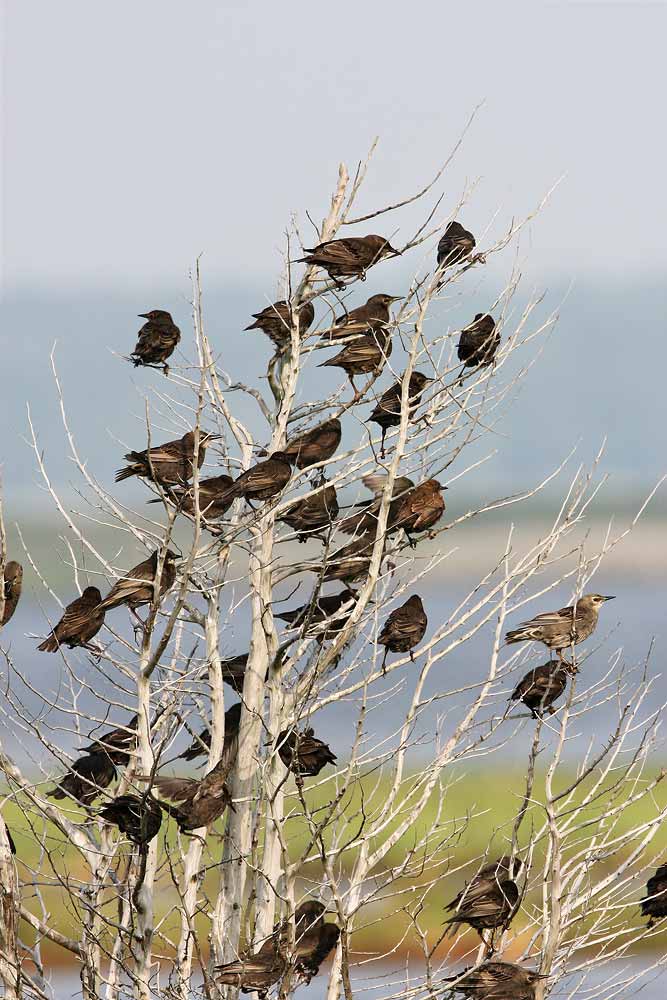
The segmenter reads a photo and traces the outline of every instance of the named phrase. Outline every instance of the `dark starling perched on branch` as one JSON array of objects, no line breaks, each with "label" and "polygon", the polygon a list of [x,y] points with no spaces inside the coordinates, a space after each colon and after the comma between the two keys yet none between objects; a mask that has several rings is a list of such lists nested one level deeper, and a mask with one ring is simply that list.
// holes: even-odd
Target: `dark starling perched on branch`
[{"label": "dark starling perched on branch", "polygon": [[322,963],[337,944],[340,934],[338,925],[323,921],[324,906],[315,902],[309,902],[298,907],[295,914],[295,941],[291,964],[288,957],[289,941],[288,932],[289,924],[286,920],[275,926],[272,934],[255,954],[247,953],[235,961],[215,968],[214,973],[216,984],[238,986],[244,994],[256,990],[261,998],[265,998],[270,988],[290,972],[290,994],[299,985],[307,985],[318,972]]},{"label": "dark starling perched on branch", "polygon": [[615,598],[596,594],[589,594],[581,597],[574,606],[568,606],[554,612],[543,613],[530,620],[522,623],[505,635],[506,644],[513,644],[525,641],[540,641],[551,650],[555,650],[561,662],[563,661],[563,651],[570,646],[579,644],[589,638],[597,626],[600,607],[605,602]]},{"label": "dark starling perched on branch", "polygon": [[377,333],[362,336],[351,342],[332,358],[322,363],[317,367],[340,367],[345,371],[353,389],[355,397],[359,395],[354,382],[354,376],[364,374],[379,372],[387,358],[391,355],[392,349],[391,333],[379,330]]},{"label": "dark starling perched on branch", "polygon": [[339,508],[335,486],[329,485],[322,489],[291,505],[277,517],[277,520],[285,523],[297,533],[300,542],[305,542],[314,534],[329,527],[338,515]]},{"label": "dark starling perched on branch", "polygon": [[[385,439],[387,430],[391,427],[400,426],[401,420],[402,377],[383,393],[368,420],[376,423],[382,428],[382,436],[380,457],[385,458]],[[434,380],[415,370],[410,376],[408,387],[408,409],[410,413],[418,406],[424,389]]]},{"label": "dark starling perched on branch", "polygon": [[6,625],[12,617],[16,609],[22,590],[23,568],[19,562],[12,560],[5,563],[3,584],[4,592],[4,607],[0,622],[0,627]]},{"label": "dark starling perched on branch", "polygon": [[535,719],[541,718],[546,710],[552,715],[556,710],[551,706],[565,692],[569,672],[565,667],[552,660],[528,672],[516,687],[511,696],[512,701],[522,701],[530,710]]},{"label": "dark starling perched on branch", "polygon": [[[133,476],[138,476],[158,483],[164,486],[186,485],[193,476],[195,441],[195,432],[189,431],[182,438],[142,451],[132,451],[123,456],[130,464],[117,472],[115,478],[117,483]],[[200,469],[205,459],[206,449],[209,443],[219,435],[200,431],[197,458],[197,465]]]},{"label": "dark starling perched on branch", "polygon": [[[231,765],[235,759],[238,751],[238,738],[242,704],[240,702],[231,706],[225,713],[224,739],[221,760],[227,764]],[[203,729],[197,738],[193,740],[190,746],[177,758],[189,761],[193,760],[200,756],[207,756],[211,743],[211,734],[208,728]]]},{"label": "dark starling perched on branch", "polygon": [[[282,350],[291,343],[291,331],[293,324],[291,307],[286,301],[280,300],[267,307],[260,312],[253,315],[255,322],[246,327],[245,331],[259,329],[269,337],[276,347]],[[302,338],[312,325],[315,315],[314,308],[312,302],[307,302],[298,309],[296,314],[299,322],[299,333]]]},{"label": "dark starling perched on branch", "polygon": [[389,325],[391,321],[390,307],[392,303],[400,300],[402,296],[392,296],[384,293],[371,296],[364,305],[355,308],[336,318],[334,325],[328,330],[322,332],[322,338],[334,340],[356,335],[361,335],[376,331]]},{"label": "dark starling perched on branch", "polygon": [[330,749],[327,744],[315,737],[313,728],[308,728],[303,731],[292,729],[281,732],[276,741],[276,747],[279,755],[285,767],[299,777],[317,776],[326,765],[336,763],[337,757]]},{"label": "dark starling perched on branch", "polygon": [[385,646],[385,650],[382,665],[383,673],[385,669],[386,659],[389,652],[398,653],[410,652],[410,659],[414,659],[412,651],[422,640],[426,632],[428,621],[421,598],[417,595],[413,595],[402,605],[391,612],[378,638],[378,644]]},{"label": "dark starling perched on branch", "polygon": [[[293,610],[281,612],[274,612],[274,617],[289,623],[294,628],[301,628],[305,626],[305,635],[316,635],[321,642],[331,638],[344,629],[356,602],[357,596],[353,591],[346,589],[339,593],[331,595],[324,595],[318,594],[315,599],[307,604]],[[343,614],[338,613],[344,608]]]},{"label": "dark starling perched on branch", "polygon": [[[229,493],[234,481],[230,476],[223,474],[218,476],[200,480],[198,484],[199,496],[199,507],[202,519],[208,521],[222,518],[233,504],[234,496]],[[195,488],[191,486],[186,489],[181,487],[170,490],[169,496],[178,506],[184,512],[194,517],[195,513]],[[147,503],[162,503],[162,498],[154,498]]]},{"label": "dark starling perched on branch", "polygon": [[[435,525],[445,511],[445,503],[441,493],[447,488],[434,479],[430,479],[416,486],[408,477],[397,477],[394,481],[388,515],[386,531],[390,534],[403,529],[411,545],[415,545],[412,535],[429,529]],[[361,505],[362,511],[346,518],[340,522],[341,530],[346,533],[375,530],[387,476],[383,474],[363,476],[362,481],[375,495],[374,499]]]},{"label": "dark starling perched on branch", "polygon": [[450,988],[473,1000],[536,1000],[535,986],[542,979],[548,978],[514,964],[495,961],[487,961],[469,971],[465,970],[452,979],[459,980]]},{"label": "dark starling perched on branch", "polygon": [[460,223],[452,220],[438,244],[437,255],[437,264],[439,268],[454,266],[469,257],[476,244],[473,234],[465,229]]},{"label": "dark starling perched on branch", "polygon": [[221,661],[222,680],[229,685],[237,694],[242,694],[248,657],[249,653],[243,653]]},{"label": "dark starling perched on branch", "polygon": [[[139,606],[152,603],[154,595],[154,583],[158,567],[159,553],[156,549],[150,557],[130,570],[126,577],[120,579],[112,588],[107,596],[98,607],[98,610],[108,610],[125,604],[133,611]],[[167,549],[164,558],[159,588],[159,594],[160,598],[170,590],[174,583],[176,576],[175,562],[179,556],[175,553]]]},{"label": "dark starling perched on branch", "polygon": [[394,249],[386,238],[376,235],[369,235],[364,237],[352,237],[325,242],[311,249],[304,248],[306,256],[298,261],[318,266],[327,271],[330,278],[334,279],[338,287],[344,287],[344,283],[340,279],[344,277],[358,277],[363,281],[369,268],[386,257],[400,255],[400,251]]},{"label": "dark starling perched on branch", "polygon": [[[482,880],[479,875],[457,898],[456,913],[445,922],[454,926],[463,923],[468,924],[476,930],[485,943],[483,931],[507,927],[515,914],[520,898],[518,887],[507,870],[502,870]],[[451,904],[446,909],[453,909]]]},{"label": "dark starling perched on branch", "polygon": [[231,804],[231,797],[225,781],[226,772],[218,769],[218,765],[200,781],[192,778],[172,778],[160,777],[156,778],[154,784],[158,791],[167,798],[180,803],[177,808],[160,801],[160,805],[176,820],[181,831],[187,833],[215,822]]},{"label": "dark starling perched on branch", "polygon": [[[345,582],[350,582],[367,575],[370,565],[375,539],[374,534],[362,534],[355,538],[347,545],[328,555],[322,576],[323,581],[341,580]],[[320,567],[313,567],[314,571],[320,573]]]},{"label": "dark starling perched on branch", "polygon": [[667,863],[657,868],[654,875],[649,878],[646,885],[647,897],[641,900],[641,915],[650,917],[647,927],[650,929],[658,919],[667,916]]},{"label": "dark starling perched on branch", "polygon": [[[16,846],[9,828],[5,822],[4,827],[6,836],[9,848],[12,855],[16,856]],[[1,822],[1,816],[0,819]]]},{"label": "dark starling perched on branch", "polygon": [[283,450],[284,454],[300,469],[304,469],[314,464],[325,461],[332,457],[341,442],[341,424],[339,419],[333,418],[318,426],[288,441]]},{"label": "dark starling perched on branch", "polygon": [[477,313],[473,322],[461,330],[457,352],[459,360],[463,362],[464,367],[486,367],[492,364],[501,342],[500,333],[496,331],[496,323],[490,314]]},{"label": "dark starling perched on branch", "polygon": [[138,715],[135,714],[124,727],[116,727],[94,738],[89,733],[90,744],[79,749],[83,752],[91,754],[98,753],[106,753],[116,765],[125,766],[129,760],[129,754],[137,748],[137,735]]},{"label": "dark starling perched on branch", "polygon": [[143,314],[139,314],[140,318],[144,318],[148,321],[140,329],[136,346],[131,355],[134,366],[153,366],[162,365],[166,376],[169,371],[169,367],[166,363],[180,341],[181,334],[179,328],[175,325],[169,312],[156,309]]},{"label": "dark starling perched on branch", "polygon": [[48,793],[49,797],[57,799],[62,799],[69,795],[76,799],[84,806],[89,806],[98,796],[101,790],[107,788],[115,779],[117,775],[116,768],[110,757],[105,753],[94,753],[76,760],[69,771],[59,783],[55,789]]},{"label": "dark starling perched on branch", "polygon": [[106,822],[118,826],[119,830],[126,835],[129,840],[138,845],[149,843],[159,832],[162,821],[162,810],[159,804],[150,796],[140,797],[130,794],[125,794],[117,797],[103,806],[99,814]]},{"label": "dark starling perched on branch", "polygon": [[292,471],[290,458],[282,452],[278,451],[273,453],[264,461],[258,463],[240,475],[230,488],[229,494],[232,498],[243,497],[248,501],[257,500],[266,501],[279,494],[290,480]]},{"label": "dark starling perched on branch", "polygon": [[516,879],[522,872],[524,865],[520,858],[506,855],[496,860],[486,864],[479,870],[461,892],[450,902],[446,905],[445,909],[450,910],[458,908],[464,900],[473,901],[484,896],[492,889],[503,882]]},{"label": "dark starling perched on branch", "polygon": [[88,586],[84,591],[82,595],[67,606],[63,615],[48,638],[43,641],[37,648],[41,651],[56,652],[60,645],[66,645],[71,649],[79,646],[89,648],[90,641],[99,631],[104,623],[105,611],[99,607],[102,599],[98,587]]}]

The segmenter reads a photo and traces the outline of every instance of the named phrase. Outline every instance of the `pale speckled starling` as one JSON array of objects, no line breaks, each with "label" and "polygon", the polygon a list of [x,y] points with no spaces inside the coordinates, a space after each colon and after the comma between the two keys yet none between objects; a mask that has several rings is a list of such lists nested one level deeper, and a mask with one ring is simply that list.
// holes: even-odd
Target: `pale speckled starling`
[{"label": "pale speckled starling", "polygon": [[59,782],[56,788],[47,794],[54,799],[63,799],[69,795],[79,801],[84,807],[89,805],[99,796],[100,791],[108,787],[115,779],[117,775],[116,768],[107,753],[95,753],[78,759],[73,763],[69,771]]},{"label": "pale speckled starling", "polygon": [[281,760],[287,769],[300,778],[304,777],[317,776],[323,768],[329,764],[335,764],[337,760],[336,755],[332,752],[327,744],[315,737],[313,728],[308,728],[302,731],[294,729],[281,731],[276,741],[276,748]]},{"label": "pale speckled starling", "polygon": [[89,586],[84,590],[82,595],[67,606],[63,615],[51,633],[37,648],[41,651],[56,652],[61,645],[66,645],[71,649],[78,647],[89,648],[90,641],[99,631],[104,623],[105,611],[100,608],[101,594],[97,587]]},{"label": "pale speckled starling", "polygon": [[508,631],[504,639],[508,645],[526,641],[539,641],[558,654],[559,660],[563,661],[563,651],[570,646],[579,644],[589,638],[597,627],[600,607],[605,602],[614,598],[597,594],[588,594],[581,597],[574,606],[568,606],[554,612],[543,613],[530,620],[519,624],[515,629]]},{"label": "pale speckled starling", "polygon": [[318,594],[307,604],[292,610],[281,612],[274,612],[274,617],[286,622],[294,628],[305,628],[305,635],[316,635],[320,642],[333,637],[338,633],[343,630],[354,608],[357,596],[353,591],[346,589],[336,594],[330,595]]},{"label": "pale speckled starling", "polygon": [[288,958],[288,920],[283,921],[275,926],[273,934],[265,941],[256,953],[246,953],[237,960],[214,968],[214,978],[217,984],[237,986],[244,993],[256,991],[263,1000],[272,986],[290,973],[290,993],[300,985],[307,985],[318,972],[322,963],[338,943],[340,932],[338,925],[323,921],[324,905],[311,901],[298,907],[295,913],[295,941],[291,965]]},{"label": "pale speckled starling", "polygon": [[421,598],[417,595],[413,595],[402,605],[391,612],[378,638],[378,644],[385,646],[382,668],[384,673],[388,652],[399,653],[409,652],[411,659],[414,659],[412,651],[421,641],[425,634],[428,623]]},{"label": "pale speckled starling", "polygon": [[264,461],[257,463],[238,477],[230,488],[228,495],[233,498],[242,497],[249,501],[257,500],[266,501],[281,493],[291,478],[292,471],[290,458],[282,452],[278,451],[273,453]]},{"label": "pale speckled starling", "polygon": [[536,1000],[536,985],[540,980],[548,978],[514,964],[496,961],[486,961],[478,966],[462,972],[448,981],[461,980],[453,985],[451,989],[462,994],[471,1000]]},{"label": "pale speckled starling", "polygon": [[[385,458],[385,439],[387,430],[391,427],[400,426],[401,420],[402,377],[383,393],[367,421],[376,423],[382,428],[382,436],[380,457]],[[424,389],[435,380],[415,370],[410,376],[408,384],[408,409],[409,415],[418,406]]]},{"label": "pale speckled starling", "polygon": [[114,728],[94,737],[89,733],[90,744],[80,748],[81,752],[92,754],[97,753],[106,753],[115,764],[125,766],[129,760],[129,754],[137,748],[137,735],[138,715],[135,714],[125,725]]},{"label": "pale speckled starling", "polygon": [[307,497],[292,504],[278,516],[277,520],[285,523],[297,533],[299,542],[305,542],[311,537],[318,532],[329,527],[339,512],[339,508],[335,486],[329,485]]},{"label": "pale speckled starling", "polygon": [[[119,482],[133,476],[137,476],[168,486],[186,485],[193,476],[194,470],[195,435],[194,431],[189,431],[182,438],[142,451],[131,451],[124,456],[129,465],[117,471],[114,481]],[[200,469],[205,459],[206,449],[210,442],[220,436],[207,432],[200,432],[197,456],[197,465]]]},{"label": "pale speckled starling", "polygon": [[667,916],[667,863],[657,868],[656,872],[649,878],[646,885],[647,897],[641,900],[641,914],[650,918],[647,926],[649,930],[659,919]]},{"label": "pale speckled starling", "polygon": [[501,342],[500,333],[496,331],[496,323],[490,314],[477,313],[473,322],[461,330],[457,352],[458,359],[467,367],[487,367],[492,364]]},{"label": "pale speckled starling", "polygon": [[294,319],[298,318],[299,328],[299,334],[302,338],[314,322],[315,313],[312,302],[306,302],[293,313],[290,304],[282,299],[266,307],[262,311],[252,315],[255,321],[244,329],[247,331],[258,329],[267,335],[279,350],[286,348],[291,342],[291,331]]},{"label": "pale speckled starling", "polygon": [[[234,498],[230,491],[234,481],[230,475],[222,474],[218,476],[200,480],[198,484],[199,509],[202,518],[207,521],[217,520],[223,517],[232,505]],[[195,513],[195,495],[194,486],[186,488],[178,487],[170,490],[168,496],[182,511],[194,517]],[[162,502],[162,498],[154,498],[147,502],[152,504]]]},{"label": "pale speckled starling", "polygon": [[452,221],[448,225],[444,235],[439,240],[437,252],[437,264],[439,268],[454,266],[469,257],[475,247],[476,242],[472,233],[468,231],[458,222]]},{"label": "pale speckled starling", "polygon": [[[160,553],[156,550],[152,553],[150,557],[130,570],[127,576],[117,581],[107,596],[98,607],[99,610],[108,610],[125,604],[133,611],[139,606],[152,603],[154,595],[154,586]],[[159,585],[159,594],[160,598],[169,591],[175,582],[176,574],[175,562],[179,556],[175,553],[168,549],[164,555],[161,577]]]},{"label": "pale speckled starling", "polygon": [[[233,764],[238,751],[238,738],[242,706],[240,702],[231,706],[225,713],[224,738],[221,759],[225,766]],[[211,734],[208,727],[201,731],[199,735],[178,758],[190,761],[202,756],[207,756],[211,742]]]},{"label": "pale speckled starling", "polygon": [[140,318],[144,318],[148,321],[139,330],[137,343],[130,357],[135,366],[155,366],[162,365],[166,376],[169,371],[169,367],[166,363],[180,341],[181,335],[179,328],[175,325],[169,312],[163,310],[155,309],[143,314],[139,314]]},{"label": "pale speckled starling", "polygon": [[322,338],[334,340],[374,332],[389,325],[391,321],[390,307],[393,302],[400,301],[401,296],[393,296],[384,293],[371,296],[364,305],[355,308],[337,317],[333,326],[322,333]]},{"label": "pale speckled starling", "polygon": [[4,569],[3,592],[4,590],[4,607],[0,621],[0,628],[8,623],[15,611],[20,598],[22,589],[23,571],[21,564],[16,561],[12,560],[6,563]]},{"label": "pale speckled starling", "polygon": [[376,333],[362,336],[351,342],[333,357],[318,365],[318,367],[338,367],[344,370],[351,384],[355,397],[359,395],[354,382],[354,377],[362,374],[379,373],[385,361],[392,354],[392,342],[390,332],[380,330]]},{"label": "pale speckled starling", "polygon": [[131,794],[125,794],[117,797],[104,805],[99,812],[100,817],[106,822],[117,826],[121,832],[125,834],[130,841],[138,845],[147,844],[158,835],[162,821],[162,810],[159,804],[150,796],[139,797]]},{"label": "pale speckled starling", "polygon": [[318,266],[325,270],[340,288],[345,284],[340,279],[347,277],[358,277],[363,281],[369,268],[384,258],[400,255],[400,251],[394,249],[386,238],[372,234],[364,237],[351,237],[324,242],[311,249],[304,248],[306,256],[298,261]]},{"label": "pale speckled starling", "polygon": [[332,457],[340,444],[342,433],[340,419],[333,418],[289,440],[282,450],[289,460],[295,464],[298,469],[305,469],[314,464],[325,461]]},{"label": "pale speckled starling", "polygon": [[562,696],[566,688],[569,672],[565,667],[554,661],[550,661],[528,672],[519,683],[513,692],[510,701],[522,701],[529,709],[536,720],[546,712],[552,714],[556,711],[552,706],[555,701]]},{"label": "pale speckled starling", "polygon": [[518,907],[520,896],[519,890],[514,880],[502,873],[502,876],[493,877],[478,884],[472,883],[460,895],[455,914],[444,922],[455,927],[463,922],[473,927],[485,942],[484,931],[489,930],[493,931],[500,927],[506,928],[511,921]]}]

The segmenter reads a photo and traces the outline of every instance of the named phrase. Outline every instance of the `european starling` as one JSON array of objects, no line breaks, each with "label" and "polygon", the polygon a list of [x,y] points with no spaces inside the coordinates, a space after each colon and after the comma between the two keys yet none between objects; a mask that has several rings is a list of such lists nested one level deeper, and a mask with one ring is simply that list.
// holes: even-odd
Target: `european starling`
[{"label": "european starling", "polygon": [[332,457],[341,442],[341,424],[339,419],[334,418],[288,441],[283,450],[288,459],[295,464],[298,469],[304,469],[314,464],[325,461]]},{"label": "european starling", "polygon": [[530,710],[535,719],[541,718],[546,710],[552,715],[556,710],[550,706],[565,692],[569,671],[564,667],[552,660],[528,672],[516,687],[511,696],[512,701],[522,701]]},{"label": "european starling", "polygon": [[479,870],[465,887],[445,908],[449,910],[457,909],[464,900],[474,902],[478,899],[486,896],[488,892],[504,882],[516,879],[522,872],[524,865],[520,858],[506,855],[496,860],[486,864]]},{"label": "european starling", "polygon": [[[353,539],[348,545],[337,550],[327,557],[326,563],[322,576],[323,581],[341,580],[345,582],[350,582],[368,574],[375,540],[374,534],[363,534]],[[321,573],[321,567],[315,567],[316,572]]]},{"label": "european starling", "polygon": [[657,868],[654,875],[649,878],[646,885],[648,895],[641,902],[641,915],[650,917],[647,927],[650,929],[658,919],[667,916],[667,863]]},{"label": "european starling", "polygon": [[464,367],[487,367],[493,362],[501,341],[500,333],[496,331],[496,323],[490,314],[477,313],[473,322],[461,330],[457,352],[459,360],[463,362]]},{"label": "european starling", "polygon": [[343,369],[346,373],[356,397],[358,393],[354,381],[354,376],[363,374],[379,372],[385,361],[391,354],[392,350],[391,334],[387,332],[379,331],[377,333],[361,336],[346,346],[335,356],[319,365],[317,367],[338,367]]},{"label": "european starling", "polygon": [[[231,765],[235,760],[238,750],[238,740],[242,703],[239,702],[230,707],[225,713],[224,739],[221,760]],[[181,755],[178,759],[189,761],[193,760],[200,756],[207,756],[211,743],[211,734],[209,728],[204,728],[199,735]]]},{"label": "european starling", "polygon": [[502,877],[494,876],[479,883],[474,880],[458,898],[455,914],[445,922],[455,926],[462,923],[468,924],[476,930],[485,943],[483,931],[507,927],[513,918],[519,903],[520,895],[516,883],[503,872]]},{"label": "european starling", "polygon": [[459,974],[453,979],[458,980],[452,988],[455,992],[459,992],[472,1000],[535,1000],[535,986],[541,979],[548,978],[514,964],[496,961],[487,961],[476,967]]},{"label": "european starling", "polygon": [[291,967],[288,957],[288,920],[275,925],[273,933],[255,954],[246,954],[236,961],[215,968],[214,973],[217,984],[240,987],[242,992],[247,993],[257,990],[261,998],[265,997],[271,987],[291,971],[291,990],[302,984],[307,985],[318,972],[320,966],[338,942],[340,931],[336,924],[323,922],[324,908],[322,904],[312,901],[298,907],[295,914],[295,941]]},{"label": "european starling", "polygon": [[0,621],[0,628],[7,624],[15,612],[22,590],[23,569],[21,564],[12,560],[5,563],[3,584],[4,592],[4,607]]},{"label": "european starling", "polygon": [[[229,493],[234,481],[229,475],[222,475],[201,480],[198,484],[200,513],[204,520],[210,521],[222,518],[233,504],[234,496]],[[184,512],[194,517],[195,511],[195,488],[191,486],[186,489],[179,487],[169,491],[169,496],[178,506]],[[148,501],[150,503],[160,503],[162,498],[155,498]]]},{"label": "european starling", "polygon": [[322,333],[323,338],[335,340],[355,335],[365,334],[376,331],[389,325],[391,321],[390,307],[392,303],[400,300],[401,296],[393,296],[386,294],[378,294],[370,297],[365,304],[349,311],[337,318],[332,328]]},{"label": "european starling", "polygon": [[43,641],[37,648],[41,651],[56,652],[60,645],[66,645],[71,649],[79,646],[89,648],[90,641],[99,631],[104,623],[105,611],[99,607],[102,599],[98,587],[88,586],[84,591],[82,595],[67,606],[63,615],[48,638]]},{"label": "european starling", "polygon": [[465,260],[472,252],[476,244],[473,234],[465,229],[459,222],[451,221],[438,244],[437,255],[437,262],[438,268],[453,266]]},{"label": "european starling", "polygon": [[[177,485],[186,485],[193,476],[195,433],[189,430],[182,438],[140,452],[132,451],[123,456],[130,464],[116,473],[115,481],[119,482],[133,476],[139,476],[158,483],[166,487]],[[197,458],[198,469],[203,465],[207,446],[217,435],[200,431]]]},{"label": "european starling", "polygon": [[90,744],[79,749],[83,752],[89,754],[104,753],[109,756],[114,764],[124,766],[128,763],[130,753],[136,749],[137,743],[137,733],[138,715],[135,714],[125,726],[120,726],[110,730],[95,738],[89,733]]},{"label": "european starling", "polygon": [[400,251],[393,248],[386,238],[376,235],[369,235],[364,237],[352,237],[325,242],[311,249],[304,248],[306,256],[298,261],[318,266],[327,271],[330,278],[334,279],[338,287],[344,287],[344,283],[340,279],[344,277],[358,277],[363,281],[369,268],[386,257],[400,255]]},{"label": "european starling", "polygon": [[211,824],[217,820],[231,804],[231,798],[226,780],[233,764],[234,755],[223,750],[223,755],[213,769],[201,779],[169,777],[156,777],[154,783],[159,792],[167,798],[180,803],[179,808],[160,803],[177,822],[180,830],[186,833]]},{"label": "european starling", "polygon": [[234,497],[244,497],[247,501],[258,500],[267,501],[281,492],[290,480],[292,471],[291,466],[291,459],[284,453],[279,451],[273,453],[264,461],[258,463],[240,475],[230,488],[228,496]]},{"label": "european starling", "polygon": [[221,661],[222,680],[229,685],[237,694],[242,694],[244,685],[244,680],[248,657],[249,653],[243,653]]},{"label": "european starling", "polygon": [[428,622],[421,598],[417,595],[413,595],[402,605],[391,612],[378,638],[378,644],[385,646],[385,650],[382,665],[383,673],[385,669],[386,659],[389,652],[398,653],[410,652],[410,659],[414,659],[412,651],[421,641],[425,634]]},{"label": "european starling", "polygon": [[140,318],[144,318],[148,321],[140,329],[136,346],[131,355],[134,366],[153,366],[162,365],[166,376],[169,371],[169,367],[166,363],[180,341],[181,334],[179,328],[175,325],[169,312],[155,309],[143,314],[139,314]]},{"label": "european starling", "polygon": [[[387,533],[390,534],[400,530],[404,531],[412,547],[416,544],[411,535],[430,529],[435,525],[445,511],[445,503],[441,493],[447,488],[434,479],[430,479],[416,486],[406,477],[397,477],[394,482],[387,520]],[[341,523],[341,530],[348,534],[359,530],[371,531],[376,524],[384,487],[387,477],[383,475],[371,475],[362,477],[364,484],[375,493],[375,499],[362,505],[362,512],[344,519]]]},{"label": "european starling", "polygon": [[303,731],[292,729],[281,732],[276,742],[277,751],[285,767],[300,778],[318,775],[327,764],[335,764],[337,759],[335,754],[331,751],[327,744],[315,737],[313,728],[308,728]]},{"label": "european starling", "polygon": [[[383,393],[368,420],[376,423],[382,428],[382,436],[380,457],[385,458],[385,439],[387,430],[391,427],[399,426],[401,421],[402,378]],[[413,411],[419,404],[423,392],[427,385],[434,380],[415,370],[410,377],[408,387],[408,408],[409,412]]]},{"label": "european starling", "polygon": [[[155,579],[158,567],[159,553],[156,549],[150,557],[130,570],[127,576],[118,580],[107,596],[97,608],[101,611],[107,610],[126,604],[133,612],[141,605],[149,604],[153,601]],[[159,587],[159,594],[160,598],[172,588],[176,577],[175,560],[179,557],[175,553],[168,549],[164,555],[162,571]]]},{"label": "european starling", "polygon": [[559,660],[563,663],[563,650],[586,640],[597,628],[600,605],[614,597],[595,594],[589,594],[581,597],[574,606],[567,606],[555,612],[547,612],[523,623],[506,634],[505,640],[508,645],[526,641],[538,641],[557,652]]},{"label": "european starling", "polygon": [[316,635],[320,643],[332,637],[344,629],[356,602],[357,596],[353,591],[346,589],[339,593],[331,595],[318,595],[307,604],[290,611],[274,612],[274,617],[286,622],[294,628],[301,628],[305,626],[305,635]]},{"label": "european starling", "polygon": [[[268,336],[277,348],[281,350],[288,346],[291,341],[291,331],[293,324],[291,307],[286,301],[280,300],[267,307],[257,314],[252,314],[255,322],[246,327],[245,331],[259,329]],[[313,323],[315,312],[312,302],[306,302],[296,311],[299,323],[299,334],[302,338]]]},{"label": "european starling", "polygon": [[335,486],[330,485],[291,505],[276,519],[285,523],[297,533],[300,542],[305,542],[314,534],[323,529],[328,528],[338,515],[339,508]]},{"label": "european starling", "polygon": [[162,820],[162,810],[159,804],[150,796],[140,797],[130,794],[126,794],[117,797],[104,805],[99,814],[106,822],[118,826],[119,830],[126,835],[129,840],[138,845],[147,844],[159,833]]},{"label": "european starling", "polygon": [[110,757],[105,753],[95,753],[77,759],[55,789],[48,793],[49,797],[57,799],[62,799],[69,795],[78,800],[83,806],[89,806],[98,796],[101,790],[107,788],[115,779],[117,775],[116,768]]}]

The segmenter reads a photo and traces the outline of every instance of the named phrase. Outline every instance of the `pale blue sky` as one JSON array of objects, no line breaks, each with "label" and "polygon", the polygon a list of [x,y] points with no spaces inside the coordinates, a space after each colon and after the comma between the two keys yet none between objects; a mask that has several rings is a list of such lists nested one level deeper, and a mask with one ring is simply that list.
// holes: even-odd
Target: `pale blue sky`
[{"label": "pale blue sky", "polygon": [[646,3],[444,3],[440,0],[322,3],[221,0],[116,0],[112,5],[81,0],[7,0],[5,10],[4,140],[4,278],[7,291],[20,286],[144,285],[180,281],[195,255],[204,250],[208,281],[250,284],[272,281],[279,267],[278,249],[292,210],[322,215],[340,157],[354,165],[377,133],[382,141],[363,205],[371,208],[420,186],[449,151],[476,102],[487,101],[448,177],[446,205],[452,205],[466,179],[482,178],[465,219],[478,232],[498,209],[498,227],[531,209],[558,176],[567,174],[545,214],[529,230],[534,268],[567,276],[640,275],[664,270],[666,209],[664,112],[667,5]]}]

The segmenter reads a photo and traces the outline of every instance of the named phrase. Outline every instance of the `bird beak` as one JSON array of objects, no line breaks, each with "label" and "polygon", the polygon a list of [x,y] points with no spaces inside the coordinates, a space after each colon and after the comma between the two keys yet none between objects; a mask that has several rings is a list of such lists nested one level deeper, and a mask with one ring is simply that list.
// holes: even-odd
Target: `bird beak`
[{"label": "bird beak", "polygon": [[394,296],[390,298],[390,302],[393,303],[401,300],[402,298],[402,296]]},{"label": "bird beak", "polygon": [[389,245],[388,250],[388,251],[391,255],[398,256],[402,255],[402,251],[397,250]]},{"label": "bird beak", "polygon": [[610,595],[612,596],[603,596],[603,600],[606,601],[610,600],[615,599],[615,595]]},{"label": "bird beak", "polygon": [[138,317],[141,318],[149,318],[149,314],[138,314]]}]

